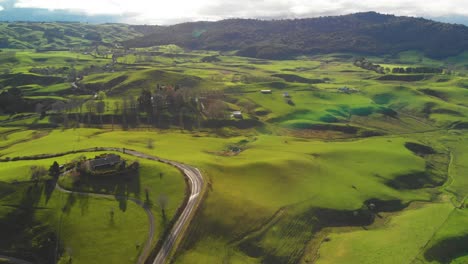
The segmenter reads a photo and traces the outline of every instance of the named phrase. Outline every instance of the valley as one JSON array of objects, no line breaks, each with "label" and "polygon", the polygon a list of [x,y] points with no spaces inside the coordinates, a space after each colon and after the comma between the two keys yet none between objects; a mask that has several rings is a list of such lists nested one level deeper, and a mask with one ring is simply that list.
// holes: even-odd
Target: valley
[{"label": "valley", "polygon": [[[2,48],[0,55],[0,231],[0,263],[3,256],[35,263],[343,263],[467,263],[467,245],[468,146],[468,52],[436,58],[414,49],[383,54],[363,54],[351,52],[308,53],[280,60],[244,56],[231,50],[195,49],[169,44],[139,47],[124,46],[123,32],[105,34],[104,41],[91,45],[82,43],[72,48],[43,50],[28,46]],[[137,161],[139,169],[126,178],[116,174],[81,177],[64,172],[83,169],[80,162],[103,154],[117,154],[129,164]],[[145,31],[121,26],[133,41],[150,35]],[[154,259],[170,238],[173,244],[167,251],[167,262]],[[202,177],[200,186],[186,172],[194,173],[196,167]],[[60,175],[50,173],[54,161],[63,166]],[[151,249],[145,261],[141,260],[147,240]],[[186,208],[194,208],[186,213],[187,221],[177,223]],[[174,226],[180,231],[170,236]],[[59,41],[64,47],[72,44]],[[157,27],[154,34],[162,34]]]}]

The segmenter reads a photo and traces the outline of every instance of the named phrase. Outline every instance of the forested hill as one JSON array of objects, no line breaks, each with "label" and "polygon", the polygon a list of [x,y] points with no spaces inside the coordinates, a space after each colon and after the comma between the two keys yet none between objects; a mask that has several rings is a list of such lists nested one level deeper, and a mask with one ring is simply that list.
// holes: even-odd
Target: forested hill
[{"label": "forested hill", "polygon": [[27,49],[49,50],[66,49],[93,45],[97,43],[106,45],[110,45],[130,39],[142,36],[151,32],[158,27],[152,26],[133,26],[122,24],[92,24],[72,22],[50,22],[46,23],[34,22],[0,22],[0,48]]},{"label": "forested hill", "polygon": [[155,32],[124,42],[128,47],[140,47],[169,44],[174,44],[191,49],[201,49],[227,51],[232,50],[238,51],[238,55],[252,57],[274,59],[282,59],[301,54],[308,54],[338,52],[352,52],[368,54],[383,54],[394,53],[407,50],[419,50],[425,53],[428,57],[441,58],[456,55],[468,49],[468,27],[460,25],[442,23],[420,18],[402,17],[369,12],[341,16],[288,20],[278,20],[268,21],[245,19],[232,19],[215,22],[200,22],[186,23],[165,27],[156,27]]}]

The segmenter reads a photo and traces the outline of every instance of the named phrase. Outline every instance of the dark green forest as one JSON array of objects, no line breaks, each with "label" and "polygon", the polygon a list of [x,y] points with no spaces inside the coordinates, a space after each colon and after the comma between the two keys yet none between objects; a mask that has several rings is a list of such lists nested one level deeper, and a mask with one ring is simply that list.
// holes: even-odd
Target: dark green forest
[{"label": "dark green forest", "polygon": [[310,54],[340,52],[349,52],[374,55],[394,53],[414,49],[423,51],[426,56],[433,58],[442,58],[456,55],[468,49],[468,26],[442,23],[421,18],[403,17],[368,12],[341,16],[286,20],[278,20],[268,21],[248,19],[231,19],[215,22],[203,22],[185,23],[172,26],[153,28],[155,32],[123,42],[130,47],[144,47],[157,45],[174,44],[190,49],[229,51],[235,50],[241,56],[269,59],[284,59],[304,54]]}]

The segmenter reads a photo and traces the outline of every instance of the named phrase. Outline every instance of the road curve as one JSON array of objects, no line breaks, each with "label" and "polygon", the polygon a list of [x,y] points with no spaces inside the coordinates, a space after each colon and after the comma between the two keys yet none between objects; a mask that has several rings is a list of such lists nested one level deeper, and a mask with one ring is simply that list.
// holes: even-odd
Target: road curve
[{"label": "road curve", "polygon": [[175,223],[172,229],[164,241],[159,252],[152,263],[155,264],[165,264],[170,254],[174,249],[177,239],[182,237],[184,229],[190,222],[199,203],[201,201],[204,182],[201,172],[196,168],[180,163],[163,159],[132,150],[124,150],[123,153],[146,159],[162,162],[175,167],[182,171],[187,178],[190,185],[190,192],[186,206]]}]

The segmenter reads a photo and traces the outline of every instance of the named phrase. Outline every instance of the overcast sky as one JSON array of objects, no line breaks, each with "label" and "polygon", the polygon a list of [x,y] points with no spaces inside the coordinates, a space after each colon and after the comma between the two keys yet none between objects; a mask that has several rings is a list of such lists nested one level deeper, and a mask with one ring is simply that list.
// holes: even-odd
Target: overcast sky
[{"label": "overcast sky", "polygon": [[203,20],[218,20],[226,18],[289,18],[313,17],[327,15],[337,15],[367,11],[375,11],[383,13],[431,18],[443,21],[463,23],[468,24],[468,0],[393,0],[389,1],[367,0],[228,0],[93,0],[0,0],[0,20],[75,20],[93,22],[122,22],[138,24],[171,24],[188,21]]}]

